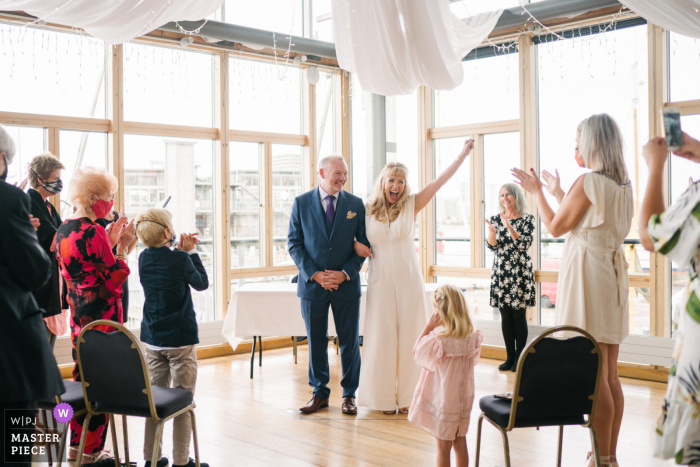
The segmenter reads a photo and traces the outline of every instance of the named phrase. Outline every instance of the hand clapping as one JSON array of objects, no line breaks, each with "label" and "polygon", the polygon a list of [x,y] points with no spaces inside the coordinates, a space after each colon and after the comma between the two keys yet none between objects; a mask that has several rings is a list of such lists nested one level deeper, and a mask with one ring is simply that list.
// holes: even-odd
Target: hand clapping
[{"label": "hand clapping", "polygon": [[523,189],[532,194],[534,194],[539,191],[541,191],[544,185],[533,169],[529,169],[531,173],[528,173],[522,170],[517,168],[512,168],[512,175],[516,178],[515,182],[520,185]]},{"label": "hand clapping", "polygon": [[542,177],[544,181],[547,190],[551,195],[555,195],[560,188],[560,178],[557,170],[555,170],[555,175],[554,175],[544,169],[542,172]]},{"label": "hand clapping", "polygon": [[200,240],[196,237],[198,234],[197,232],[188,234],[186,233],[181,234],[178,245],[178,249],[183,251],[188,252],[194,249],[196,245],[200,243]]}]

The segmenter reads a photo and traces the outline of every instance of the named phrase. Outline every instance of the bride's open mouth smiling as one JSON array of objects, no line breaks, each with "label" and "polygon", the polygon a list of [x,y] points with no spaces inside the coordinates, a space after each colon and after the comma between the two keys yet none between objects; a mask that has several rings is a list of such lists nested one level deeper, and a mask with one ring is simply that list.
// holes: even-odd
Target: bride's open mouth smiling
[{"label": "bride's open mouth smiling", "polygon": [[397,191],[390,191],[389,194],[389,200],[391,203],[395,203],[398,199],[399,195],[399,192]]}]

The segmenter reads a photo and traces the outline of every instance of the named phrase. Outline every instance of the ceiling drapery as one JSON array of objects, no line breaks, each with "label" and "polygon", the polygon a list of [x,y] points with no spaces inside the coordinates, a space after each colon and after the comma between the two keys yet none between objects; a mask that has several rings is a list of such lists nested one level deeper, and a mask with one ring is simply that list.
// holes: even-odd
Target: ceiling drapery
[{"label": "ceiling drapery", "polygon": [[624,5],[651,23],[673,32],[692,37],[700,38],[700,0],[620,0]]},{"label": "ceiling drapery", "polygon": [[2,10],[23,11],[45,21],[83,29],[89,34],[110,44],[119,44],[146,34],[171,21],[202,20],[217,10],[224,0],[2,0]]},{"label": "ceiling drapery", "polygon": [[397,1],[332,0],[332,15],[337,57],[341,68],[356,74],[363,90],[387,96],[409,94],[422,84],[437,90],[451,90],[461,84],[463,79],[462,58],[484,41],[493,29],[503,10],[481,14],[462,21],[451,13],[448,0]]}]

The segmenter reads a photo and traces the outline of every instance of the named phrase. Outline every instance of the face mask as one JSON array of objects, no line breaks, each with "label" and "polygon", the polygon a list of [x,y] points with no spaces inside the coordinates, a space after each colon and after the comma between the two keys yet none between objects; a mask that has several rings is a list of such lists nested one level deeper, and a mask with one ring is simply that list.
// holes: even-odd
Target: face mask
[{"label": "face mask", "polygon": [[92,208],[97,218],[103,218],[112,210],[114,202],[112,200],[108,202],[98,198],[97,202],[91,205]]},{"label": "face mask", "polygon": [[42,186],[46,191],[54,195],[55,195],[61,192],[63,188],[63,183],[61,179],[59,179],[53,182],[44,182]]}]

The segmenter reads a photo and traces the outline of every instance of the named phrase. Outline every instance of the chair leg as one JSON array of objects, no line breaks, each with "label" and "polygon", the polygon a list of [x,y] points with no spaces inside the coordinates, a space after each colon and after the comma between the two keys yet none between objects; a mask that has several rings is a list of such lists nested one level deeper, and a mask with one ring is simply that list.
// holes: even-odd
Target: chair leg
[{"label": "chair leg", "polygon": [[124,444],[125,456],[125,465],[128,467],[130,466],[129,452],[128,435],[127,423],[127,419],[126,415],[122,415],[123,429]]},{"label": "chair leg", "polygon": [[253,379],[253,371],[255,355],[256,346],[257,336],[253,336],[252,352],[251,356],[250,371],[250,378]]},{"label": "chair leg", "polygon": [[[70,426],[70,422],[66,422],[64,430],[62,434],[58,452],[57,454],[58,458],[58,466],[56,467],[61,467],[67,441],[67,436]],[[57,426],[59,425],[57,422]]]},{"label": "chair leg", "polygon": [[601,465],[600,460],[600,456],[598,446],[597,435],[593,426],[591,425],[589,428],[590,432],[592,447],[595,463],[595,467],[600,467]]},{"label": "chair leg", "polygon": [[292,337],[293,343],[293,347],[294,363],[297,364],[297,337],[295,336]]},{"label": "chair leg", "polygon": [[159,459],[159,453],[163,431],[164,420],[161,420],[157,422],[156,432],[154,442],[153,451],[152,455],[151,466],[156,466]]},{"label": "chair leg", "polygon": [[562,452],[563,442],[563,434],[564,426],[560,426],[559,429],[558,446],[557,463],[557,467],[561,467]]},{"label": "chair leg", "polygon": [[114,459],[115,467],[120,467],[120,458],[118,448],[118,444],[116,432],[116,427],[113,414],[109,414],[109,422],[111,426],[110,428],[114,452]]},{"label": "chair leg", "polygon": [[259,346],[259,366],[262,366],[262,352],[263,348],[262,343],[262,337],[260,336],[258,336]]},{"label": "chair leg", "polygon": [[195,413],[193,409],[189,410],[190,415],[193,434],[195,453],[195,466],[200,467],[199,449],[198,442],[198,438]]},{"label": "chair leg", "polygon": [[507,433],[499,426],[498,428],[502,435],[504,448],[505,467],[511,467],[509,448],[508,438],[507,437]]},{"label": "chair leg", "polygon": [[82,460],[85,444],[87,432],[92,415],[88,412],[84,420],[81,432],[81,437],[77,454],[75,464],[76,467],[80,467],[82,463]]},{"label": "chair leg", "polygon": [[476,450],[475,467],[479,467],[480,457],[480,446],[481,440],[482,424],[484,416],[483,413],[479,416],[477,428],[477,441]]}]

